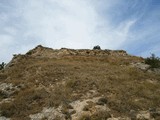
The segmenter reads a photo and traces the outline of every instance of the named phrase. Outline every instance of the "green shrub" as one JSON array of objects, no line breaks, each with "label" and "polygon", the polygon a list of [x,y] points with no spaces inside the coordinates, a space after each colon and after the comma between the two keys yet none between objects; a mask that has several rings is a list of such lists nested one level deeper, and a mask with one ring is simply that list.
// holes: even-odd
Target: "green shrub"
[{"label": "green shrub", "polygon": [[145,59],[145,63],[149,65],[150,65],[151,68],[160,68],[160,58],[155,56],[155,54],[151,54],[151,56]]},{"label": "green shrub", "polygon": [[97,46],[95,46],[94,45],[93,50],[101,50],[101,48],[98,44]]},{"label": "green shrub", "polygon": [[0,70],[4,69],[4,68],[6,64],[5,64],[3,61],[1,65],[0,63]]}]

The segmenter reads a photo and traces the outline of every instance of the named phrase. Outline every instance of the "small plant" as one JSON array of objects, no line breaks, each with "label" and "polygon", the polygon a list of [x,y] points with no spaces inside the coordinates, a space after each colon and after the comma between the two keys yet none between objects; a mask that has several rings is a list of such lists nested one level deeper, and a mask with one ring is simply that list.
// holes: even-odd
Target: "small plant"
[{"label": "small plant", "polygon": [[1,99],[6,98],[8,97],[8,93],[2,90],[0,90],[0,99],[3,98]]},{"label": "small plant", "polygon": [[101,48],[98,44],[97,46],[95,46],[94,45],[93,50],[101,50]]},{"label": "small plant", "polygon": [[101,110],[94,113],[94,114],[90,116],[91,119],[89,120],[108,120],[106,119],[111,118],[111,114],[108,112],[104,110]]},{"label": "small plant", "polygon": [[102,98],[99,99],[97,103],[98,105],[102,105],[107,104],[108,100],[107,99],[102,97]]},{"label": "small plant", "polygon": [[1,103],[0,110],[1,108],[0,114],[1,116],[10,117],[16,112],[15,109],[15,105],[12,103],[3,103],[2,105]]},{"label": "small plant", "polygon": [[155,56],[155,54],[151,54],[151,56],[145,59],[145,63],[150,65],[151,68],[160,68],[160,58]]},{"label": "small plant", "polygon": [[6,64],[5,64],[3,61],[1,65],[0,63],[0,70],[4,69]]},{"label": "small plant", "polygon": [[85,114],[81,116],[78,120],[108,120],[106,119],[111,118],[111,115],[108,111],[102,110],[95,112],[93,115]]},{"label": "small plant", "polygon": [[46,116],[41,119],[42,120],[48,120],[48,118]]},{"label": "small plant", "polygon": [[85,114],[81,116],[78,120],[91,120],[91,117],[87,114]]}]

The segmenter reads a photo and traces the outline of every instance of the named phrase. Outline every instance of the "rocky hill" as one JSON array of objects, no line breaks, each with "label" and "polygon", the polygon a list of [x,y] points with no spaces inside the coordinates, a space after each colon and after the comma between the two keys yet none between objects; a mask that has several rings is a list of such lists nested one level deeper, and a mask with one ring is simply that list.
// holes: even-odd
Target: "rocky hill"
[{"label": "rocky hill", "polygon": [[40,45],[23,55],[14,55],[13,59],[6,65],[5,69],[0,71],[0,120],[160,120],[160,73],[149,70],[149,65],[144,64],[144,60],[143,58],[130,55],[125,51],[121,50],[95,50],[81,49],[77,50],[64,48],[57,50],[44,47]]}]

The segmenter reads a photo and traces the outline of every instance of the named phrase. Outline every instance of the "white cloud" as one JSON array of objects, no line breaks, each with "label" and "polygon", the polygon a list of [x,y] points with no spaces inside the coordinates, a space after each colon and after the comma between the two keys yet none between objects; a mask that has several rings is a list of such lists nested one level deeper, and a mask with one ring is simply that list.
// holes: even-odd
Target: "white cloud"
[{"label": "white cloud", "polygon": [[6,35],[2,34],[4,35],[0,35],[1,41],[0,48],[4,47],[2,46],[7,46],[13,43],[14,42],[12,36]]},{"label": "white cloud", "polygon": [[[90,46],[92,46],[96,44],[100,44],[104,47],[108,47],[113,49],[118,47],[120,43],[124,42],[127,36],[127,34],[131,26],[134,22],[133,20],[121,23],[120,24],[117,28],[112,28],[112,27],[107,20],[103,20],[103,19],[98,13],[95,8],[95,5],[92,4],[92,1],[88,0],[89,1],[83,0],[80,1],[76,0],[46,0],[48,1],[40,0],[28,0],[24,7],[24,2],[19,1],[19,9],[23,10],[23,15],[24,21],[25,21],[28,28],[26,32],[28,34],[35,37],[40,38],[42,39],[41,43],[47,46],[53,47],[56,48],[66,47],[75,48],[90,48]],[[113,4],[110,0],[107,5],[112,4]],[[117,42],[114,45],[113,42]],[[98,29],[99,31],[96,30]]]},{"label": "white cloud", "polygon": [[[91,41],[91,35],[97,24],[95,20],[97,16],[96,12],[90,3],[84,0],[80,1],[68,0],[70,1],[62,0],[57,1],[53,0],[48,0],[48,2],[41,0],[33,0],[35,1],[30,0],[26,5],[25,3],[25,8],[23,8],[23,17],[26,23],[28,28],[27,33],[33,36],[37,36],[37,37],[42,39],[43,43],[44,44],[48,46],[56,48],[65,47],[70,47],[79,48],[88,47]],[[22,7],[20,3],[20,10],[21,8]]]},{"label": "white cloud", "polygon": [[[0,27],[4,26],[0,32],[0,40],[5,41],[4,45],[0,45],[4,50],[11,54],[18,52],[18,53],[22,53],[26,52],[30,49],[38,44],[41,44],[49,47],[56,48],[66,47],[71,48],[91,48],[95,45],[99,45],[105,49],[119,49],[122,44],[132,35],[130,32],[130,28],[136,23],[136,19],[126,19],[120,22],[115,27],[108,17],[110,17],[110,15],[103,16],[99,10],[104,8],[108,11],[119,2],[119,0],[111,1],[113,0],[102,1],[100,2],[96,0],[22,0],[15,0],[13,5],[9,7],[9,12],[1,12],[0,17],[4,22],[0,21]],[[5,46],[7,43],[10,50]],[[105,13],[107,14],[111,12]]]}]

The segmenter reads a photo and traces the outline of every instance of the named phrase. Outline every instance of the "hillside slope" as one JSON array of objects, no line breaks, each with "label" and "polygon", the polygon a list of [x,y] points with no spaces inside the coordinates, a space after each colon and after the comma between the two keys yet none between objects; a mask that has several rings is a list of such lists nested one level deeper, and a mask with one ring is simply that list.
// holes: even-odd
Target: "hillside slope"
[{"label": "hillside slope", "polygon": [[14,55],[13,59],[8,64],[5,69],[0,71],[0,120],[40,120],[113,120],[152,120],[160,120],[160,74],[148,70],[148,66],[143,63],[144,59],[139,57],[128,55],[124,50],[76,50],[63,48],[59,50],[56,50],[39,45],[35,48],[31,50],[24,55]]}]

